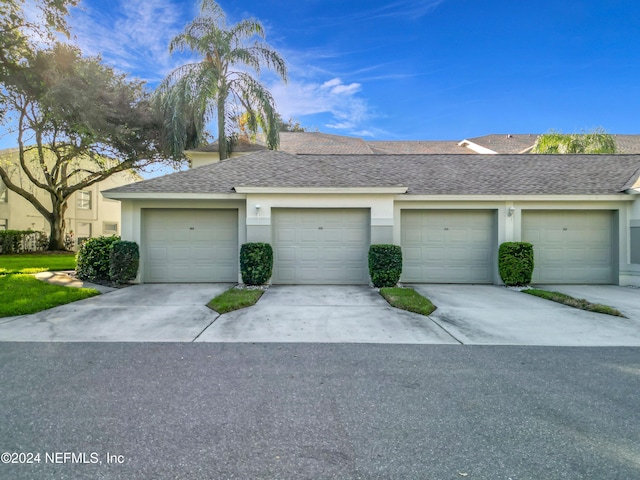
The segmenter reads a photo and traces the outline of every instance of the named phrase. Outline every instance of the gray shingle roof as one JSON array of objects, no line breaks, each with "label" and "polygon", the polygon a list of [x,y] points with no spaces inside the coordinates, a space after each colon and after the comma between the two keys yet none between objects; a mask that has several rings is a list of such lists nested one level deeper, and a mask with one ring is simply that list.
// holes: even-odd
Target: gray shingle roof
[{"label": "gray shingle roof", "polygon": [[640,155],[378,155],[293,155],[280,152],[264,151],[229,159],[202,167],[112,189],[112,193],[234,193],[234,187],[382,187],[401,186],[408,187],[407,194],[448,195],[492,195],[617,194],[639,175]]},{"label": "gray shingle roof", "polygon": [[367,154],[374,153],[363,139],[359,138],[328,134],[317,132],[280,132],[280,140],[279,151],[295,154]]},{"label": "gray shingle roof", "polygon": [[616,145],[617,153],[622,154],[640,154],[640,135],[635,134],[614,134],[613,137],[615,141]]},{"label": "gray shingle roof", "polygon": [[466,140],[492,150],[499,154],[514,154],[521,153],[527,149],[531,148],[534,144],[539,134],[491,134],[485,136],[470,138]]},{"label": "gray shingle roof", "polygon": [[458,141],[366,141],[374,153],[381,154],[476,154],[476,152],[464,147],[460,146]]}]

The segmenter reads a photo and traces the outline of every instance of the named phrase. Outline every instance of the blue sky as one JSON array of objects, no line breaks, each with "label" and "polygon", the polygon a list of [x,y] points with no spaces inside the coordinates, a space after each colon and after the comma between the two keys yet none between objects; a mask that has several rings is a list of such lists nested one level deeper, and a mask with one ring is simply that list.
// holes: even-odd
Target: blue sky
[{"label": "blue sky", "polygon": [[[457,140],[492,133],[539,133],[554,129],[569,133],[603,126],[609,133],[640,133],[640,3],[635,0],[582,1],[574,0],[529,2],[461,0],[398,0],[394,1],[280,0],[241,1],[225,0],[218,2],[232,23],[251,16],[260,20],[267,29],[267,42],[285,57],[290,71],[287,86],[266,75],[263,80],[275,96],[280,114],[323,132],[389,140]],[[74,10],[70,23],[77,43],[87,54],[101,54],[106,63],[148,81],[151,87],[187,58],[168,55],[168,43],[198,11],[194,1],[164,0],[83,0],[82,10]]]}]

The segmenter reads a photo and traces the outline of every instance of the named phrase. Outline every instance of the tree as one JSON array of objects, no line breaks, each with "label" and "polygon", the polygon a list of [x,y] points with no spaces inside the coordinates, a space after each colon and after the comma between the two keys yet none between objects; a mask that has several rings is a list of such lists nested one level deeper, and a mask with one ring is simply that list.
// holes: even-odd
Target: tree
[{"label": "tree", "polygon": [[0,84],[4,84],[7,75],[21,64],[33,49],[30,38],[35,37],[51,40],[54,32],[60,32],[68,36],[69,35],[65,18],[69,8],[78,4],[80,0],[34,0],[29,4],[42,18],[42,22],[32,21],[28,19],[23,10],[24,0],[3,0],[0,4]]},{"label": "tree", "polygon": [[278,127],[280,132],[306,132],[307,128],[302,126],[299,121],[295,120],[295,124],[293,118],[290,117],[288,121],[284,122],[281,116],[278,113]]},{"label": "tree", "polygon": [[184,150],[201,145],[206,134],[205,125],[216,117],[220,160],[228,157],[228,143],[238,129],[236,123],[242,112],[247,114],[247,128],[253,133],[262,128],[268,148],[277,148],[278,138],[277,114],[272,96],[268,90],[245,69],[252,70],[259,75],[263,67],[273,70],[283,81],[287,80],[286,64],[279,54],[264,42],[265,32],[261,23],[253,19],[243,20],[234,25],[227,26],[224,11],[212,0],[201,0],[199,15],[185,27],[185,31],[174,38],[170,44],[170,53],[187,50],[202,57],[201,61],[184,65],[176,69],[162,82],[157,92],[157,99],[165,116],[165,135],[174,155],[181,155]]},{"label": "tree", "polygon": [[538,137],[531,152],[543,154],[597,154],[606,153],[611,154],[616,153],[616,147],[614,138],[602,129],[596,129],[590,133],[576,134],[564,134],[552,131]]},{"label": "tree", "polygon": [[[57,43],[52,49],[35,52],[19,69],[12,70],[5,80],[4,101],[16,127],[20,176],[16,175],[11,165],[0,163],[0,177],[8,189],[27,199],[50,224],[50,250],[64,249],[64,216],[70,195],[120,172],[140,168],[165,158],[161,149],[162,119],[151,106],[150,95],[141,82],[133,81],[103,65],[98,58],[83,57],[78,49]],[[41,202],[33,192],[35,188],[45,191],[50,202]]]}]

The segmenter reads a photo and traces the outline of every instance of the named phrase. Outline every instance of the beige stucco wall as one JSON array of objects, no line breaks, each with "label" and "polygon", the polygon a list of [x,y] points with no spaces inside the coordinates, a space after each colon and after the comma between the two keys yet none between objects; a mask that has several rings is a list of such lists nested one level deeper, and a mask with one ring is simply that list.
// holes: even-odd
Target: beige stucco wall
[{"label": "beige stucco wall", "polygon": [[[82,190],[91,192],[91,209],[78,209],[78,193],[73,193],[68,202],[68,208],[65,214],[66,232],[73,232],[77,241],[78,232],[91,231],[91,236],[110,235],[114,233],[119,235],[121,231],[121,214],[119,201],[105,198],[100,192],[109,189],[128,184],[141,179],[138,175],[127,172],[121,172]],[[30,202],[15,192],[7,190],[7,202],[0,202],[0,220],[6,220],[7,229],[44,231],[48,236],[50,228],[49,224]],[[13,181],[34,195],[45,207],[50,208],[51,202],[48,193],[32,184],[19,166],[17,151],[5,151],[0,159],[4,165],[11,163],[10,170]],[[104,228],[117,223],[117,232]]]}]

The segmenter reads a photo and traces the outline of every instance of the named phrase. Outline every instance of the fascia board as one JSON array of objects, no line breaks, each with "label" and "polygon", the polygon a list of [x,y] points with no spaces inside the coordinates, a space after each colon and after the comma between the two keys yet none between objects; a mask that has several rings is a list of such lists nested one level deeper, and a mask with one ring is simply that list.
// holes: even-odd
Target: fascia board
[{"label": "fascia board", "polygon": [[599,195],[399,195],[395,197],[396,201],[408,202],[417,201],[450,201],[454,202],[459,201],[522,201],[547,202],[586,201],[594,202],[595,201],[635,201],[634,195],[623,194]]},{"label": "fascia board", "polygon": [[332,194],[405,194],[408,188],[403,186],[393,187],[348,187],[344,188],[332,187],[256,187],[238,186],[234,188],[240,194]]},{"label": "fascia board", "polygon": [[106,191],[101,194],[107,198],[117,200],[196,200],[205,200],[234,199],[234,200],[247,198],[245,195],[234,193],[229,194],[215,193],[177,193],[155,192],[112,192]]}]

